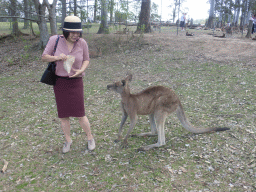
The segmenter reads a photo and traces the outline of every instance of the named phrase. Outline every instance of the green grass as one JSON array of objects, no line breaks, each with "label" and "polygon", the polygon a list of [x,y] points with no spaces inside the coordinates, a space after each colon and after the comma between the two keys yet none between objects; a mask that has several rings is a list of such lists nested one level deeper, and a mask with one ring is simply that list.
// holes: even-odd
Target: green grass
[{"label": "green grass", "polygon": [[[39,65],[33,66],[29,63],[2,74],[0,78],[1,111],[0,118],[0,167],[3,167],[3,158],[9,162],[7,172],[0,174],[0,191],[150,191],[236,191],[255,191],[256,167],[252,166],[255,162],[255,71],[253,67],[245,67],[235,62],[223,63],[205,60],[198,63],[196,59],[187,60],[187,55],[193,54],[191,49],[180,50],[178,45],[175,50],[157,45],[149,50],[150,44],[138,49],[131,49],[130,55],[118,51],[106,54],[102,58],[92,59],[84,78],[85,102],[86,114],[90,121],[93,134],[96,140],[96,149],[92,153],[86,150],[87,141],[85,133],[81,129],[78,122],[75,118],[71,118],[72,150],[65,155],[61,153],[62,145],[64,141],[57,114],[52,88],[38,82],[46,65],[38,61]],[[186,113],[192,124],[202,127],[211,126],[224,126],[232,128],[227,132],[194,135],[184,130],[174,114],[168,117],[166,125],[166,146],[146,152],[137,152],[137,148],[157,142],[157,138],[151,137],[140,138],[132,137],[128,139],[129,147],[125,149],[120,148],[120,143],[113,142],[116,138],[121,117],[120,104],[120,97],[116,94],[106,90],[106,85],[125,76],[127,71],[131,71],[134,76],[130,86],[133,93],[151,85],[164,85],[173,88],[180,97]],[[141,116],[132,134],[149,131],[148,117]],[[26,51],[31,52],[29,47],[18,55],[26,55]],[[128,129],[129,124],[125,123],[124,135]],[[30,46],[26,41],[22,47]],[[7,57],[3,62],[8,62]],[[39,58],[41,52],[37,52]],[[132,46],[128,44],[127,49]]]}]

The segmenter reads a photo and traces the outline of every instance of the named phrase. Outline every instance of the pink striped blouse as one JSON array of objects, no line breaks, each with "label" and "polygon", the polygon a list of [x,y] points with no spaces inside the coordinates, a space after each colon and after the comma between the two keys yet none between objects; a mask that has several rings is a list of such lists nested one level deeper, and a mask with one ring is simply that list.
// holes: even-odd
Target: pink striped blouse
[{"label": "pink striped blouse", "polygon": [[[75,57],[75,61],[72,67],[72,68],[76,69],[80,69],[83,63],[83,61],[88,61],[90,60],[89,56],[89,52],[87,43],[83,38],[79,38],[79,40],[74,43],[74,46],[70,53],[68,47],[66,43],[65,37],[62,35],[60,35],[56,51],[54,55],[55,56],[59,56],[62,52],[66,55],[71,55]],[[65,70],[63,65],[65,61],[56,61],[56,75],[65,77],[74,75],[76,71],[71,70],[70,74]],[[48,55],[52,55],[56,41],[58,36],[56,35],[55,35],[50,37],[48,42],[42,55],[42,56],[48,54]],[[79,76],[81,77],[85,75],[85,73],[83,73]]]}]

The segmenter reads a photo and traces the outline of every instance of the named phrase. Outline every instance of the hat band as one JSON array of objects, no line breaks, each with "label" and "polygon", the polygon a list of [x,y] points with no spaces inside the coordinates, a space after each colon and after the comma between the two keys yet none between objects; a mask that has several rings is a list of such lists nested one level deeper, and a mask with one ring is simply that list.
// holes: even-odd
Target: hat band
[{"label": "hat band", "polygon": [[65,28],[67,30],[75,30],[82,29],[81,26],[81,22],[75,22],[77,23],[73,22],[64,22],[64,24],[63,28]]}]

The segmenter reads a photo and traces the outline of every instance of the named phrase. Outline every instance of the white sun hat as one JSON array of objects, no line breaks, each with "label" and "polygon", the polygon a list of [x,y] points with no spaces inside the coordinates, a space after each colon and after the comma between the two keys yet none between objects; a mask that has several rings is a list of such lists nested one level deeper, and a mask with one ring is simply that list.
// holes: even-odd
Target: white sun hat
[{"label": "white sun hat", "polygon": [[62,30],[68,32],[82,32],[82,30],[81,19],[79,17],[75,16],[67,16],[64,21],[63,27]]}]

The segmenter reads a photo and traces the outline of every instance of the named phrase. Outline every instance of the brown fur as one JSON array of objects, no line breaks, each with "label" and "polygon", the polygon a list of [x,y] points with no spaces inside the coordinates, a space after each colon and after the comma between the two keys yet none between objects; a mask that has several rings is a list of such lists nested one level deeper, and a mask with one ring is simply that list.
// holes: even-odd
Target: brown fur
[{"label": "brown fur", "polygon": [[158,135],[158,143],[150,145],[140,148],[140,150],[148,150],[154,147],[159,147],[165,144],[165,136],[164,129],[165,121],[168,115],[176,111],[177,115],[183,126],[187,130],[194,133],[202,133],[214,131],[222,131],[230,129],[228,128],[196,128],[191,125],[188,121],[184,113],[183,108],[179,99],[175,92],[169,88],[161,86],[156,86],[150,87],[136,94],[130,94],[129,83],[132,79],[132,75],[128,75],[124,80],[108,85],[106,89],[112,90],[120,94],[122,99],[121,104],[123,114],[122,117],[121,124],[119,128],[118,137],[114,142],[119,142],[122,138],[121,134],[122,132],[123,126],[128,116],[130,117],[131,124],[126,136],[125,137],[123,143],[124,146],[127,146],[127,140],[136,123],[137,119],[137,115],[149,115],[149,117],[151,128],[151,132],[138,134],[138,136],[151,136]]},{"label": "brown fur", "polygon": [[193,36],[194,34],[187,32],[186,31],[186,36]]},{"label": "brown fur", "polygon": [[123,28],[123,31],[117,31],[113,33],[115,34],[127,34],[129,31],[129,29],[125,28]]},{"label": "brown fur", "polygon": [[99,49],[97,46],[96,50],[89,50],[89,54],[90,58],[94,58],[101,57],[102,56],[102,52],[100,47]]}]

